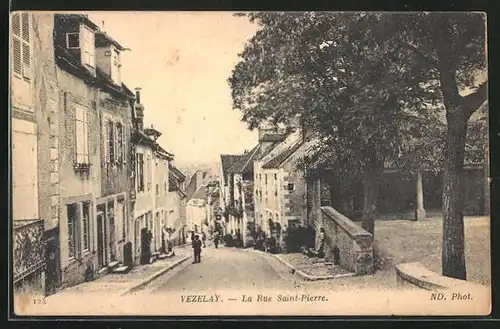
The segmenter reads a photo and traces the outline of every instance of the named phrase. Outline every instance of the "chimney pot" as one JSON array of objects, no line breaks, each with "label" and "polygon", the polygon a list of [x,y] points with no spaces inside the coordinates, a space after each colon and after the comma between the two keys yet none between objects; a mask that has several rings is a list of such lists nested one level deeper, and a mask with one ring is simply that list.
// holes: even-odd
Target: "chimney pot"
[{"label": "chimney pot", "polygon": [[140,93],[141,89],[140,87],[136,87],[135,89],[136,93],[135,92],[136,98],[136,103],[139,104],[140,104]]}]

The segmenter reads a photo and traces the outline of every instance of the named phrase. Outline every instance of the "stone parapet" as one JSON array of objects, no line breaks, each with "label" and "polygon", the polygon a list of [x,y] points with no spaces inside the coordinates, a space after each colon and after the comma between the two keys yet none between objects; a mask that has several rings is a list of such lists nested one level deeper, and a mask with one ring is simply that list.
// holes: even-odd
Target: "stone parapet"
[{"label": "stone parapet", "polygon": [[354,222],[331,207],[321,207],[322,222],[322,226],[325,230],[325,259],[334,260],[336,252],[338,256],[339,265],[353,272],[357,275],[363,275],[373,273],[373,236],[368,232],[354,223]]}]

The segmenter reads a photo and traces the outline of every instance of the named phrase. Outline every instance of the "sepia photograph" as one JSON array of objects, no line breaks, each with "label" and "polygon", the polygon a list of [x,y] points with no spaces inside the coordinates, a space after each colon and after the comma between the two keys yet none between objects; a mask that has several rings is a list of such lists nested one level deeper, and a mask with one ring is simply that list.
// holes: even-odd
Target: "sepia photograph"
[{"label": "sepia photograph", "polygon": [[487,16],[481,12],[366,12],[92,11],[82,12],[18,11],[10,13],[9,63],[10,165],[9,275],[14,316],[165,316],[415,316],[488,315],[491,311],[490,194],[488,106]]}]

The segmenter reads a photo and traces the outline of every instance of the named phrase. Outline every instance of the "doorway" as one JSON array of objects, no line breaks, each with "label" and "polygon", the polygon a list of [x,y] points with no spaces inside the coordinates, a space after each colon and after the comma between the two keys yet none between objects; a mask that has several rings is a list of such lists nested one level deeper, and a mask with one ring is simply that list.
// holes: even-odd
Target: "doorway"
[{"label": "doorway", "polygon": [[46,295],[54,294],[57,290],[61,283],[60,262],[59,235],[59,230],[57,226],[56,228],[49,230],[45,232],[46,238],[46,277],[45,281]]},{"label": "doorway", "polygon": [[99,270],[103,268],[107,265],[106,252],[107,254],[106,241],[106,227],[104,217],[104,213],[102,210],[98,210],[97,217],[97,242],[98,264],[98,268]]}]

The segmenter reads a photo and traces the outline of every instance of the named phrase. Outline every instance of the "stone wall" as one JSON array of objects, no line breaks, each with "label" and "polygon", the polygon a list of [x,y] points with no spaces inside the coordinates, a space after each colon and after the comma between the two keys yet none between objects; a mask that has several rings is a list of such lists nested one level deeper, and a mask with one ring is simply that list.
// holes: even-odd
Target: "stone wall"
[{"label": "stone wall", "polygon": [[333,260],[333,248],[337,247],[339,250],[339,260],[341,266],[353,272],[357,275],[363,275],[373,273],[373,250],[372,246],[373,240],[373,236],[368,232],[361,228],[348,218],[331,207],[321,207],[322,218],[321,225],[325,230],[325,259]]}]

